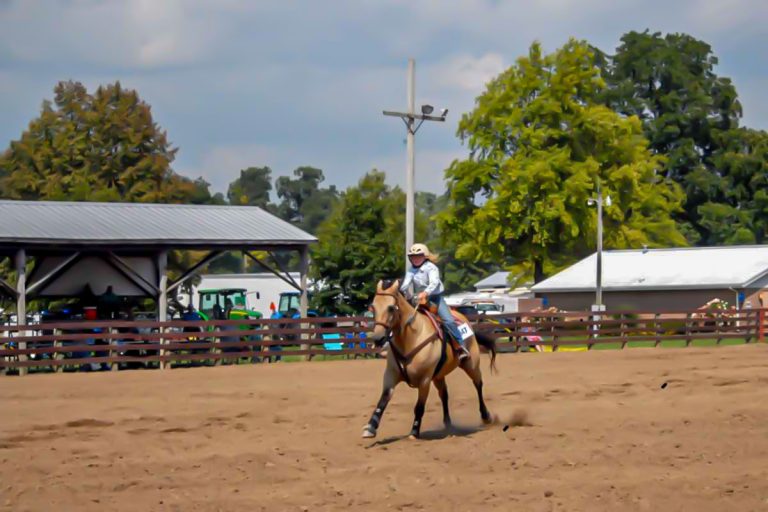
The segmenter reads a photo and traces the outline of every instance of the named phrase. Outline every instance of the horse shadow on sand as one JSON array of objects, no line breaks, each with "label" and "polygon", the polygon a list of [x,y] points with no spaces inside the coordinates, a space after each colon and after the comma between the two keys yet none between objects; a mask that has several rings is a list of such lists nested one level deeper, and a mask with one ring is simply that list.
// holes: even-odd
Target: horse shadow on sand
[{"label": "horse shadow on sand", "polygon": [[[476,426],[458,425],[455,424],[444,428],[422,431],[417,441],[437,441],[452,437],[469,437],[481,431],[486,430],[489,426],[481,425]],[[397,436],[391,436],[371,443],[366,449],[389,445],[396,442],[404,441],[410,441],[408,434]]]}]

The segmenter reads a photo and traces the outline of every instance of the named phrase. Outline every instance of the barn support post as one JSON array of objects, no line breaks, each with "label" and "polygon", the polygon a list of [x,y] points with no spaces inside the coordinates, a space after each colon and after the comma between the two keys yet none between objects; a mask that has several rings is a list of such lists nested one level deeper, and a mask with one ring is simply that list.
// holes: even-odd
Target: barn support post
[{"label": "barn support post", "polygon": [[[16,289],[17,299],[17,305],[16,309],[17,315],[17,326],[26,325],[26,253],[25,249],[20,249],[16,252],[15,259],[15,263],[17,275]],[[23,350],[27,348],[27,342],[19,342],[18,349]],[[26,361],[29,357],[25,354],[19,354],[19,362]],[[27,372],[27,368],[23,366],[19,368],[19,375],[25,375]],[[18,335],[23,337],[28,335],[28,331],[18,331]]]},{"label": "barn support post", "polygon": [[[300,314],[301,318],[307,318],[308,312],[308,281],[309,259],[309,248],[306,246],[300,250],[301,261],[300,268],[300,286],[301,290],[300,301]],[[307,350],[311,347],[308,343],[303,343],[301,348],[303,350]],[[303,341],[307,340],[308,336],[306,333],[301,335]],[[301,324],[302,329],[308,328],[310,324]],[[310,360],[310,355],[305,356],[305,360]]]},{"label": "barn support post", "polygon": [[[167,251],[161,251],[158,255],[157,260],[158,282],[157,306],[158,322],[167,322],[168,292],[167,261]],[[160,369],[166,369],[170,366],[161,359],[160,364]],[[161,358],[166,355],[166,350],[159,350]],[[163,345],[168,341],[161,337],[160,344]],[[158,332],[163,333],[165,328],[161,326]]]}]

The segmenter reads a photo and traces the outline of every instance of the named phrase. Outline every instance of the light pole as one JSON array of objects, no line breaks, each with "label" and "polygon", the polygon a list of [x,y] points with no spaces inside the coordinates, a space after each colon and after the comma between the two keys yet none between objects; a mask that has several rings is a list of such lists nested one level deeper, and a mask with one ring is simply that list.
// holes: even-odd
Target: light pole
[{"label": "light pole", "polygon": [[603,221],[602,217],[603,211],[603,204],[611,206],[611,199],[609,195],[604,199],[602,193],[600,182],[598,178],[597,183],[597,197],[588,199],[587,202],[590,206],[597,205],[597,242],[596,265],[596,300],[592,310],[602,311],[605,309],[602,303],[602,257],[603,235]]},{"label": "light pole", "polygon": [[[424,121],[433,121],[444,122],[449,109],[442,109],[440,116],[431,116],[434,109],[431,105],[421,105],[421,114],[416,114],[415,109],[415,63],[413,59],[409,59],[408,64],[407,91],[407,112],[382,111],[385,116],[392,116],[401,118],[407,127],[407,158],[406,181],[406,236],[405,240],[406,252],[414,242],[414,188],[415,164],[414,141],[416,133]],[[408,260],[406,256],[406,269]]]}]

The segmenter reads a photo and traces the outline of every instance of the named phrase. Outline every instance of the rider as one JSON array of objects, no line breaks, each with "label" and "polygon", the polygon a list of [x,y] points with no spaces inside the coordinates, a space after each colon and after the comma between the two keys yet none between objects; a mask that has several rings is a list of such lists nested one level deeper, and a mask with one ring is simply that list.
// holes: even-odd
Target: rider
[{"label": "rider", "polygon": [[438,306],[438,314],[441,319],[446,330],[460,345],[461,349],[459,356],[460,361],[469,356],[461,335],[449,308],[443,296],[444,288],[440,278],[440,272],[436,264],[437,256],[431,253],[426,245],[419,243],[415,243],[408,252],[408,258],[412,266],[407,272],[400,288],[404,293],[412,283],[417,294],[420,302],[430,301]]}]

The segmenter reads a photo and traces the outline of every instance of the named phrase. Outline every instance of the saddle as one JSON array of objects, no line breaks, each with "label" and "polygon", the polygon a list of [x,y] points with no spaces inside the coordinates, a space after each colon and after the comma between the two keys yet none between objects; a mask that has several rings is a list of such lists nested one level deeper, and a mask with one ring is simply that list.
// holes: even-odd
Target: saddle
[{"label": "saddle", "polygon": [[[444,344],[449,343],[454,352],[454,355],[458,354],[460,350],[460,346],[457,339],[456,340],[446,332],[443,326],[443,322],[437,314],[437,309],[434,305],[420,304],[417,308],[418,312],[426,316],[433,326],[439,338]],[[455,311],[451,310],[452,315],[457,323],[461,323],[463,321]]]}]

